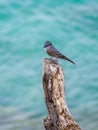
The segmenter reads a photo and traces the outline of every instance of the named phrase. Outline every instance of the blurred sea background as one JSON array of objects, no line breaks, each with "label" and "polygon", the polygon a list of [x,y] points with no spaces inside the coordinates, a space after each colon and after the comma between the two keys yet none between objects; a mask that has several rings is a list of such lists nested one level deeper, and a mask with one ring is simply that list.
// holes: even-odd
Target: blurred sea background
[{"label": "blurred sea background", "polygon": [[46,106],[45,106],[43,90],[42,83],[42,63],[44,57],[49,57],[44,51],[43,47],[46,40],[50,40],[56,48],[64,54],[71,59],[76,62],[76,66],[70,63],[65,61],[59,60],[59,63],[62,64],[64,70],[66,91],[66,98],[69,110],[78,124],[79,124],[82,130],[98,130],[98,0],[54,0],[56,1],[50,0],[0,0],[0,130],[44,130],[43,123],[43,119],[47,114]]}]

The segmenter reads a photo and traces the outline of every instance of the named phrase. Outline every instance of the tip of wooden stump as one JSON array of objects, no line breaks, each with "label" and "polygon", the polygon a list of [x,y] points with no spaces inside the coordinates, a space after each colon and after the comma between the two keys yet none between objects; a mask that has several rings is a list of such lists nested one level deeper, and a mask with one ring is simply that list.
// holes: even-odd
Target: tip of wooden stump
[{"label": "tip of wooden stump", "polygon": [[49,58],[45,58],[43,59],[44,63],[51,64],[59,65],[58,61],[57,60],[47,59]]},{"label": "tip of wooden stump", "polygon": [[52,75],[50,74],[55,75],[55,72],[56,74],[58,70],[63,68],[61,66],[57,61],[58,60],[53,60],[46,58],[44,58],[43,61],[43,73],[48,74]]}]

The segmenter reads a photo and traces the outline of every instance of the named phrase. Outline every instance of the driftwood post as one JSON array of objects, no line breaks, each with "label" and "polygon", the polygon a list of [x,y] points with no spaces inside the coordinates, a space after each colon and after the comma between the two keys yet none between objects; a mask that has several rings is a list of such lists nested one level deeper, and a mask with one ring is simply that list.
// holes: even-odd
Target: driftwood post
[{"label": "driftwood post", "polygon": [[50,60],[45,58],[43,62],[43,85],[45,100],[48,111],[48,115],[44,120],[44,126],[46,130],[81,130],[79,126],[73,119],[69,111],[68,110],[64,97],[64,78],[63,71],[60,65],[56,62],[54,64],[54,62]]}]

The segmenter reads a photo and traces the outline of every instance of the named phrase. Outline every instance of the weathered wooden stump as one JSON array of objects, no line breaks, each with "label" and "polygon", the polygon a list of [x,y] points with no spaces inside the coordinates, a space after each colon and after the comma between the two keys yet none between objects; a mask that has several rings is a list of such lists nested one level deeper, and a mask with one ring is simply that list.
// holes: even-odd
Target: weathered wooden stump
[{"label": "weathered wooden stump", "polygon": [[48,115],[44,120],[44,126],[46,130],[81,130],[79,126],[74,120],[71,115],[67,107],[66,100],[65,102],[64,89],[64,77],[62,68],[58,63],[51,60],[45,58],[43,62],[43,83],[44,95],[46,104],[48,111]]}]

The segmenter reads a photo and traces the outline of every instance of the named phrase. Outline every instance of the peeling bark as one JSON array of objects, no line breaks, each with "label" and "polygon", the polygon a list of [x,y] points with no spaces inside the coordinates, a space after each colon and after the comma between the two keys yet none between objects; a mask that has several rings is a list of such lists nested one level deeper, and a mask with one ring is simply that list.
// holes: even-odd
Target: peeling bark
[{"label": "peeling bark", "polygon": [[44,126],[46,130],[81,130],[79,126],[74,120],[71,115],[68,109],[65,101],[64,90],[64,77],[62,68],[58,63],[51,60],[45,58],[43,62],[43,83],[44,95],[47,108],[48,112],[48,116],[44,119]]}]

